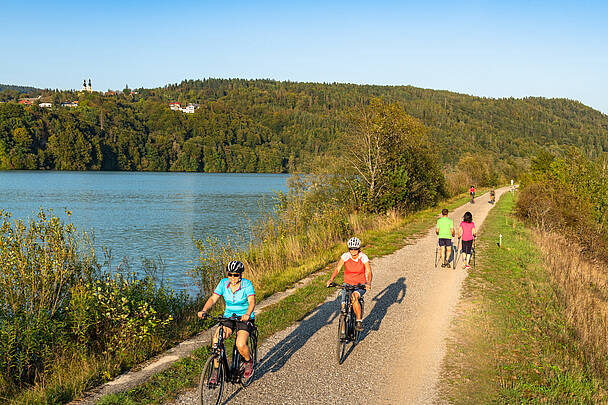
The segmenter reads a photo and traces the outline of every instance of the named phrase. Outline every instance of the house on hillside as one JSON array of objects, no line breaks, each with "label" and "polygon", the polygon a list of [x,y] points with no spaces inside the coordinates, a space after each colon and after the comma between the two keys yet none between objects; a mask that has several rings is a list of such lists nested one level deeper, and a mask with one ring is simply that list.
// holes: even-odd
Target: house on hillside
[{"label": "house on hillside", "polygon": [[199,108],[199,104],[191,103],[186,107],[181,110],[186,113],[194,113],[197,108]]},{"label": "house on hillside", "polygon": [[176,102],[170,102],[169,104],[169,108],[174,111],[180,111],[184,113],[194,113],[196,109],[200,108],[199,107],[199,104],[193,103],[189,103],[186,107],[182,107],[180,103]]},{"label": "house on hillside", "polygon": [[78,102],[77,100],[72,102],[67,102],[61,103],[61,106],[64,107],[72,108],[74,107],[78,107]]},{"label": "house on hillside", "polygon": [[48,102],[41,102],[39,105],[39,106],[44,108],[48,108],[52,107],[52,103]]},{"label": "house on hillside", "polygon": [[25,105],[32,105],[36,102],[40,100],[41,96],[37,96],[39,97],[29,98],[23,98],[18,100],[18,104]]}]

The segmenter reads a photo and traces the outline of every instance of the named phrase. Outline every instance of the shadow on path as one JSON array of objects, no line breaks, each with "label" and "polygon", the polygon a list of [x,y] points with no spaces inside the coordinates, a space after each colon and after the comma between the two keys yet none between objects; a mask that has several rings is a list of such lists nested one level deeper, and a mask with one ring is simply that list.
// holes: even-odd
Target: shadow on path
[{"label": "shadow on path", "polygon": [[401,303],[405,297],[407,288],[405,281],[405,277],[401,277],[393,283],[389,285],[377,294],[371,301],[376,302],[370,313],[364,318],[364,329],[361,334],[360,341],[367,337],[372,330],[378,331],[383,319],[387,313],[389,307],[396,303]]},{"label": "shadow on path", "polygon": [[298,351],[319,329],[326,325],[331,324],[338,315],[339,301],[339,296],[334,300],[326,302],[315,309],[286,337],[274,346],[260,361],[256,373],[256,379],[260,378],[268,372],[275,372],[281,369],[294,353]]}]

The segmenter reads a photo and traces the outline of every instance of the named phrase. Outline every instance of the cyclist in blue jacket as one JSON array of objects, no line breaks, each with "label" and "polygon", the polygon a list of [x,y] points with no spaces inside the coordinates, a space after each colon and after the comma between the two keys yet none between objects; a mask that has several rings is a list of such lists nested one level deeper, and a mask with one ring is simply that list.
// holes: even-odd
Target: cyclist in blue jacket
[{"label": "cyclist in blue jacket", "polygon": [[[227,277],[221,280],[218,284],[212,295],[205,304],[202,310],[198,312],[198,317],[202,319],[206,318],[208,312],[222,295],[226,305],[224,317],[231,317],[235,314],[240,318],[237,320],[223,320],[220,326],[224,328],[224,335],[227,339],[235,329],[237,333],[236,344],[239,353],[243,356],[245,363],[244,378],[249,378],[253,372],[250,352],[247,342],[250,333],[252,332],[254,319],[255,294],[253,285],[251,281],[242,277],[244,266],[242,262],[238,261],[232,261],[226,266]],[[215,364],[215,368],[211,379],[217,379],[217,368],[220,364]],[[213,344],[217,344],[219,329],[214,333]]]}]

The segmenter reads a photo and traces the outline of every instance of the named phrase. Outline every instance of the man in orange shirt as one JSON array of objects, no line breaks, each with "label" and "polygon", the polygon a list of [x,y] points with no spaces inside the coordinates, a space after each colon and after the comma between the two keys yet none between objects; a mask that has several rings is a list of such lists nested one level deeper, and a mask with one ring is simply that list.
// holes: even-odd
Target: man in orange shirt
[{"label": "man in orange shirt", "polygon": [[[361,242],[358,238],[354,237],[347,242],[348,252],[342,255],[335,269],[327,283],[328,288],[340,271],[344,264],[344,283],[351,285],[364,284],[366,288],[357,288],[351,295],[351,299],[356,319],[356,323],[355,327],[357,331],[362,331],[362,313],[359,298],[363,296],[366,292],[371,290],[372,274],[368,256],[361,251]],[[345,293],[343,289],[343,303]]]}]

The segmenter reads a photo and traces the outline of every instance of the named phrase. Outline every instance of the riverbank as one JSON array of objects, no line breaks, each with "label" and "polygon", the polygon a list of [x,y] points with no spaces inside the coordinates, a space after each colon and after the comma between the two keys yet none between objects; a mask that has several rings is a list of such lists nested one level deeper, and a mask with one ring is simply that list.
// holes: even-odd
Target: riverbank
[{"label": "riverbank", "polygon": [[[510,194],[503,197],[489,216],[480,238],[477,270],[471,273],[465,282],[457,318],[453,324],[447,355],[443,366],[441,390],[444,399],[454,404],[489,403],[557,403],[561,404],[602,403],[608,401],[607,382],[585,359],[580,337],[570,322],[569,310],[560,298],[562,287],[552,281],[551,272],[543,260],[543,253],[535,242],[540,240],[513,215],[515,196]],[[498,246],[498,235],[502,235],[502,247]]]},{"label": "riverbank", "polygon": [[[152,377],[144,384],[133,388],[127,393],[109,395],[101,400],[102,404],[164,403],[183,389],[192,388],[198,383],[197,379],[208,353],[207,347],[193,351],[191,356],[178,361],[167,370]],[[277,332],[297,322],[336,292],[324,287],[328,272],[332,270],[335,262],[331,260],[318,269],[319,274],[311,278],[310,282],[294,291],[291,295],[272,305],[256,317],[262,341]],[[365,244],[364,251],[372,258],[389,254],[412,242],[424,232],[434,225],[440,209],[446,207],[452,209],[463,205],[469,200],[465,195],[444,202],[441,206],[424,210],[406,217],[389,228],[365,232],[360,236]],[[344,250],[343,242],[327,248],[331,252],[336,251],[333,260]],[[479,202],[486,202],[482,197]],[[297,273],[292,273],[294,279]]]}]

